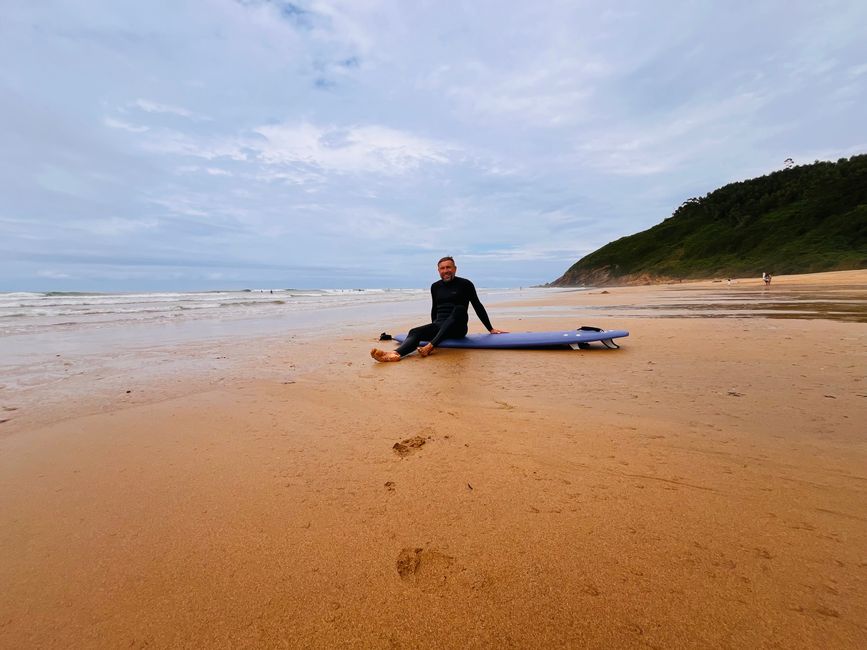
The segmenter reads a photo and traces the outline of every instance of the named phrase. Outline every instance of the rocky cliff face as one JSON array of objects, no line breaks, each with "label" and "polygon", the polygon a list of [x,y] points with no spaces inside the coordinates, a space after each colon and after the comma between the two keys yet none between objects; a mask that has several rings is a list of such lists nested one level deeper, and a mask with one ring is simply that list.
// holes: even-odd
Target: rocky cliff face
[{"label": "rocky cliff face", "polygon": [[609,266],[603,268],[570,270],[565,273],[561,277],[546,285],[552,287],[574,287],[578,286],[587,287],[616,286],[636,286],[678,281],[678,279],[666,276],[645,273],[625,274],[619,274]]}]

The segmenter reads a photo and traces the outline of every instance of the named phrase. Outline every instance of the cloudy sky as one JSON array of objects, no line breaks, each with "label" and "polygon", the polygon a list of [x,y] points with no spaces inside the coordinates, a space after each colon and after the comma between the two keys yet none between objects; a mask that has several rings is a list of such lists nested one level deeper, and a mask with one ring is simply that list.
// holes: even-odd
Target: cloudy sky
[{"label": "cloudy sky", "polygon": [[457,257],[459,272],[482,286],[524,286],[553,280],[580,257],[614,239],[646,229],[668,216],[681,202],[730,182],[780,170],[786,157],[802,163],[867,153],[867,3],[862,0],[546,2],[381,0],[57,0],[3,0],[0,38],[0,290],[140,290],[291,287],[420,287],[435,279],[434,262],[445,253]]}]

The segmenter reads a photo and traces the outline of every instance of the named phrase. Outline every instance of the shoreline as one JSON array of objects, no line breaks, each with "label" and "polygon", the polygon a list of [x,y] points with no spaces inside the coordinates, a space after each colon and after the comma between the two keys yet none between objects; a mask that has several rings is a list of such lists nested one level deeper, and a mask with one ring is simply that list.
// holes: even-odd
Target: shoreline
[{"label": "shoreline", "polygon": [[[561,329],[576,323],[630,330],[620,350],[504,352],[445,350],[396,364],[374,364],[366,354],[376,335],[363,322],[330,339],[315,330],[289,339],[247,339],[188,350],[202,372],[190,373],[183,359],[150,382],[146,366],[94,382],[82,375],[77,401],[60,399],[1,414],[0,469],[0,646],[246,646],[469,647],[496,646],[725,647],[863,647],[867,642],[867,520],[865,347],[867,322],[767,317],[758,309],[720,318],[687,318],[697,311],[717,312],[720,286],[710,283],[683,292],[680,285],[564,292],[491,304],[492,322],[505,329]],[[798,283],[813,288],[801,296],[788,278],[773,278],[781,310],[833,293],[844,303],[851,286],[867,286],[867,271]],[[723,292],[749,302],[755,288],[744,283]],[[395,319],[400,327],[419,319],[408,314]]]},{"label": "shoreline", "polygon": [[[701,278],[674,278],[642,276],[638,279],[620,284],[580,285],[557,285],[553,283],[547,283],[543,285],[534,285],[533,288],[557,289],[582,288],[595,289],[641,287],[668,286],[676,286],[687,284],[725,283],[731,281],[738,283],[746,282],[762,285],[763,281],[761,276],[732,276],[720,277],[716,276]],[[849,269],[832,271],[774,275],[772,282],[782,278],[791,283],[798,283],[799,281],[807,283],[825,283],[836,276],[843,277],[847,275],[857,277],[867,271],[867,269]]]}]

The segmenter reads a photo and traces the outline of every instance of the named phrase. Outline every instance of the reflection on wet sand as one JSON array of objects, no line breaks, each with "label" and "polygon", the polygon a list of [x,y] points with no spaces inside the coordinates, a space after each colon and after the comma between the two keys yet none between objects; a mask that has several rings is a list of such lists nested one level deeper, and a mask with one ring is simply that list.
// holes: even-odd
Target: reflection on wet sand
[{"label": "reflection on wet sand", "polygon": [[[854,285],[837,287],[833,289],[795,285],[776,287],[768,287],[739,289],[735,286],[726,286],[717,291],[699,290],[675,287],[665,294],[658,303],[646,304],[645,309],[655,313],[641,315],[681,317],[756,317],[790,319],[821,319],[852,322],[867,322],[867,287]],[[623,306],[632,311],[636,306]]]},{"label": "reflection on wet sand", "polygon": [[[812,319],[852,322],[867,322],[867,287],[860,285],[845,285],[832,288],[806,285],[764,286],[726,285],[720,287],[667,285],[663,290],[645,295],[643,303],[628,302],[599,305],[582,304],[566,306],[547,306],[540,309],[546,317],[554,313],[614,315],[619,317],[730,318]],[[624,294],[625,299],[632,294]]]}]

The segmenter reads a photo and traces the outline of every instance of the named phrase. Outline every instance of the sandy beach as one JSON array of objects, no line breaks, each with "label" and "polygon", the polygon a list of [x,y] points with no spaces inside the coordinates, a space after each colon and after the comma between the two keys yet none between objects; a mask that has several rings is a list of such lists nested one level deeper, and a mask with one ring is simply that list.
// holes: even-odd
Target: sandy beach
[{"label": "sandy beach", "polygon": [[[867,639],[867,270],[776,278],[768,289],[758,279],[555,292],[488,308],[495,326],[513,331],[559,329],[589,325],[630,330],[620,350],[508,351],[439,350],[428,358],[377,365],[367,354],[382,329],[395,333],[426,319],[426,311],[385,324],[351,328],[342,336],[313,331],[294,338],[244,341],[225,347],[186,347],[184,354],[211,360],[207,370],[187,377],[181,368],[158,380],[137,369],[98,383],[82,379],[52,396],[0,390],[0,648],[119,647],[369,647],[864,648]],[[482,331],[471,313],[471,331]]]}]

